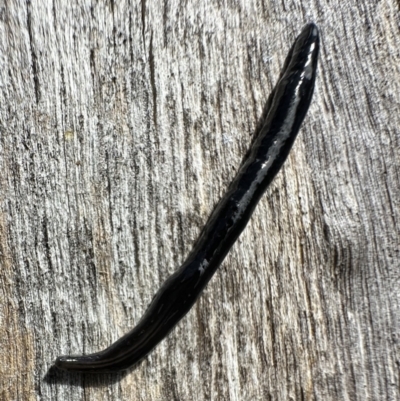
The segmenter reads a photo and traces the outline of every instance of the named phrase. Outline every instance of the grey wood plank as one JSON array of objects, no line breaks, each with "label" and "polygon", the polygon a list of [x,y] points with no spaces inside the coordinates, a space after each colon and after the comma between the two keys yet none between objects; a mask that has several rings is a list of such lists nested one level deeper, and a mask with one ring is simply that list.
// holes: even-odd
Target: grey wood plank
[{"label": "grey wood plank", "polygon": [[[9,0],[0,4],[0,361],[0,398],[10,400],[334,400],[400,400],[399,366],[400,362],[399,177],[400,34],[398,1],[301,0],[167,1],[50,2]],[[316,91],[311,108],[287,163],[261,201],[251,221],[192,311],[154,352],[127,375],[94,377],[45,375],[58,354],[92,352],[104,348],[136,324],[158,287],[183,261],[215,205],[234,176],[262,118],[263,109],[291,44],[306,22],[315,21],[321,29],[322,45]]]}]

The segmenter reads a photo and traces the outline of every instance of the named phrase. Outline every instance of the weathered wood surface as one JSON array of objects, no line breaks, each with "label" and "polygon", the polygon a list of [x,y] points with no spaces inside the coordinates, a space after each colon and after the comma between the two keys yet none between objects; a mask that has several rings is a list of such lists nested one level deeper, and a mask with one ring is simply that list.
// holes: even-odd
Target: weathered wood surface
[{"label": "weathered wood surface", "polygon": [[[63,2],[7,0],[0,3],[0,399],[11,400],[400,400],[400,234],[400,171],[400,22],[398,1],[302,0],[178,1],[87,1]],[[248,147],[290,45],[307,21],[315,21],[321,29],[322,45],[316,91],[310,111],[286,165],[260,203],[250,223],[193,310],[147,359],[127,375],[95,377],[46,374],[58,354],[99,351],[135,325],[160,284],[183,260],[215,205],[232,179]]]}]

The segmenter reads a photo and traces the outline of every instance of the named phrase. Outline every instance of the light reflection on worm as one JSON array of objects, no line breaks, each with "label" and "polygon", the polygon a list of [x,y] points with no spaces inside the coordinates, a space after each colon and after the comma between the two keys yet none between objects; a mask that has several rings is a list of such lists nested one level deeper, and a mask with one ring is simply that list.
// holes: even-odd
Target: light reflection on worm
[{"label": "light reflection on worm", "polygon": [[286,159],[310,104],[314,88],[319,48],[319,35],[317,26],[312,23],[305,26],[289,52],[278,83],[271,95],[268,114],[264,125],[249,151],[236,177],[230,185],[226,194],[216,207],[186,260],[178,270],[168,278],[156,294],[144,315],[135,328],[103,351],[83,356],[59,356],[54,365],[63,370],[86,372],[110,372],[128,369],[147,355],[174,327],[189,311],[211,278],[246,225],[263,193],[276,175]]}]

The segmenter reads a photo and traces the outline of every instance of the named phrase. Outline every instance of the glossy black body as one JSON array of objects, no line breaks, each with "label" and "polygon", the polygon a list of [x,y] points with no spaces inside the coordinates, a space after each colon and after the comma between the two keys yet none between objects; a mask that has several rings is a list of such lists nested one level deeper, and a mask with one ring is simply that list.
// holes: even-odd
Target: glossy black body
[{"label": "glossy black body", "polygon": [[55,366],[65,370],[89,372],[106,372],[127,369],[147,355],[174,327],[189,311],[215,272],[246,225],[260,198],[279,170],[287,157],[310,104],[314,86],[319,48],[319,36],[317,26],[309,23],[303,30],[295,42],[288,56],[279,81],[273,93],[267,117],[264,126],[255,140],[244,162],[226,194],[214,210],[190,254],[179,270],[169,277],[156,294],[142,319],[135,328],[106,349],[100,352],[84,356],[62,356],[56,359]]}]

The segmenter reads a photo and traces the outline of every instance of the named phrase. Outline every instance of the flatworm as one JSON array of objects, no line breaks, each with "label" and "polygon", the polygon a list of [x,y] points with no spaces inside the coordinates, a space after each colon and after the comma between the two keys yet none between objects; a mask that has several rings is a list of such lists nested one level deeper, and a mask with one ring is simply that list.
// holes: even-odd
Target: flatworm
[{"label": "flatworm", "polygon": [[156,294],[144,315],[135,328],[104,350],[93,354],[78,356],[59,356],[54,363],[58,368],[70,371],[89,372],[112,372],[127,369],[141,360],[159,343],[190,310],[240,234],[245,227],[262,195],[282,166],[287,157],[311,102],[315,81],[319,48],[319,35],[317,26],[311,23],[305,26],[293,45],[287,57],[278,83],[270,97],[269,108],[265,123],[252,145],[234,180],[230,185],[226,194],[216,207],[183,265],[168,278]]}]

